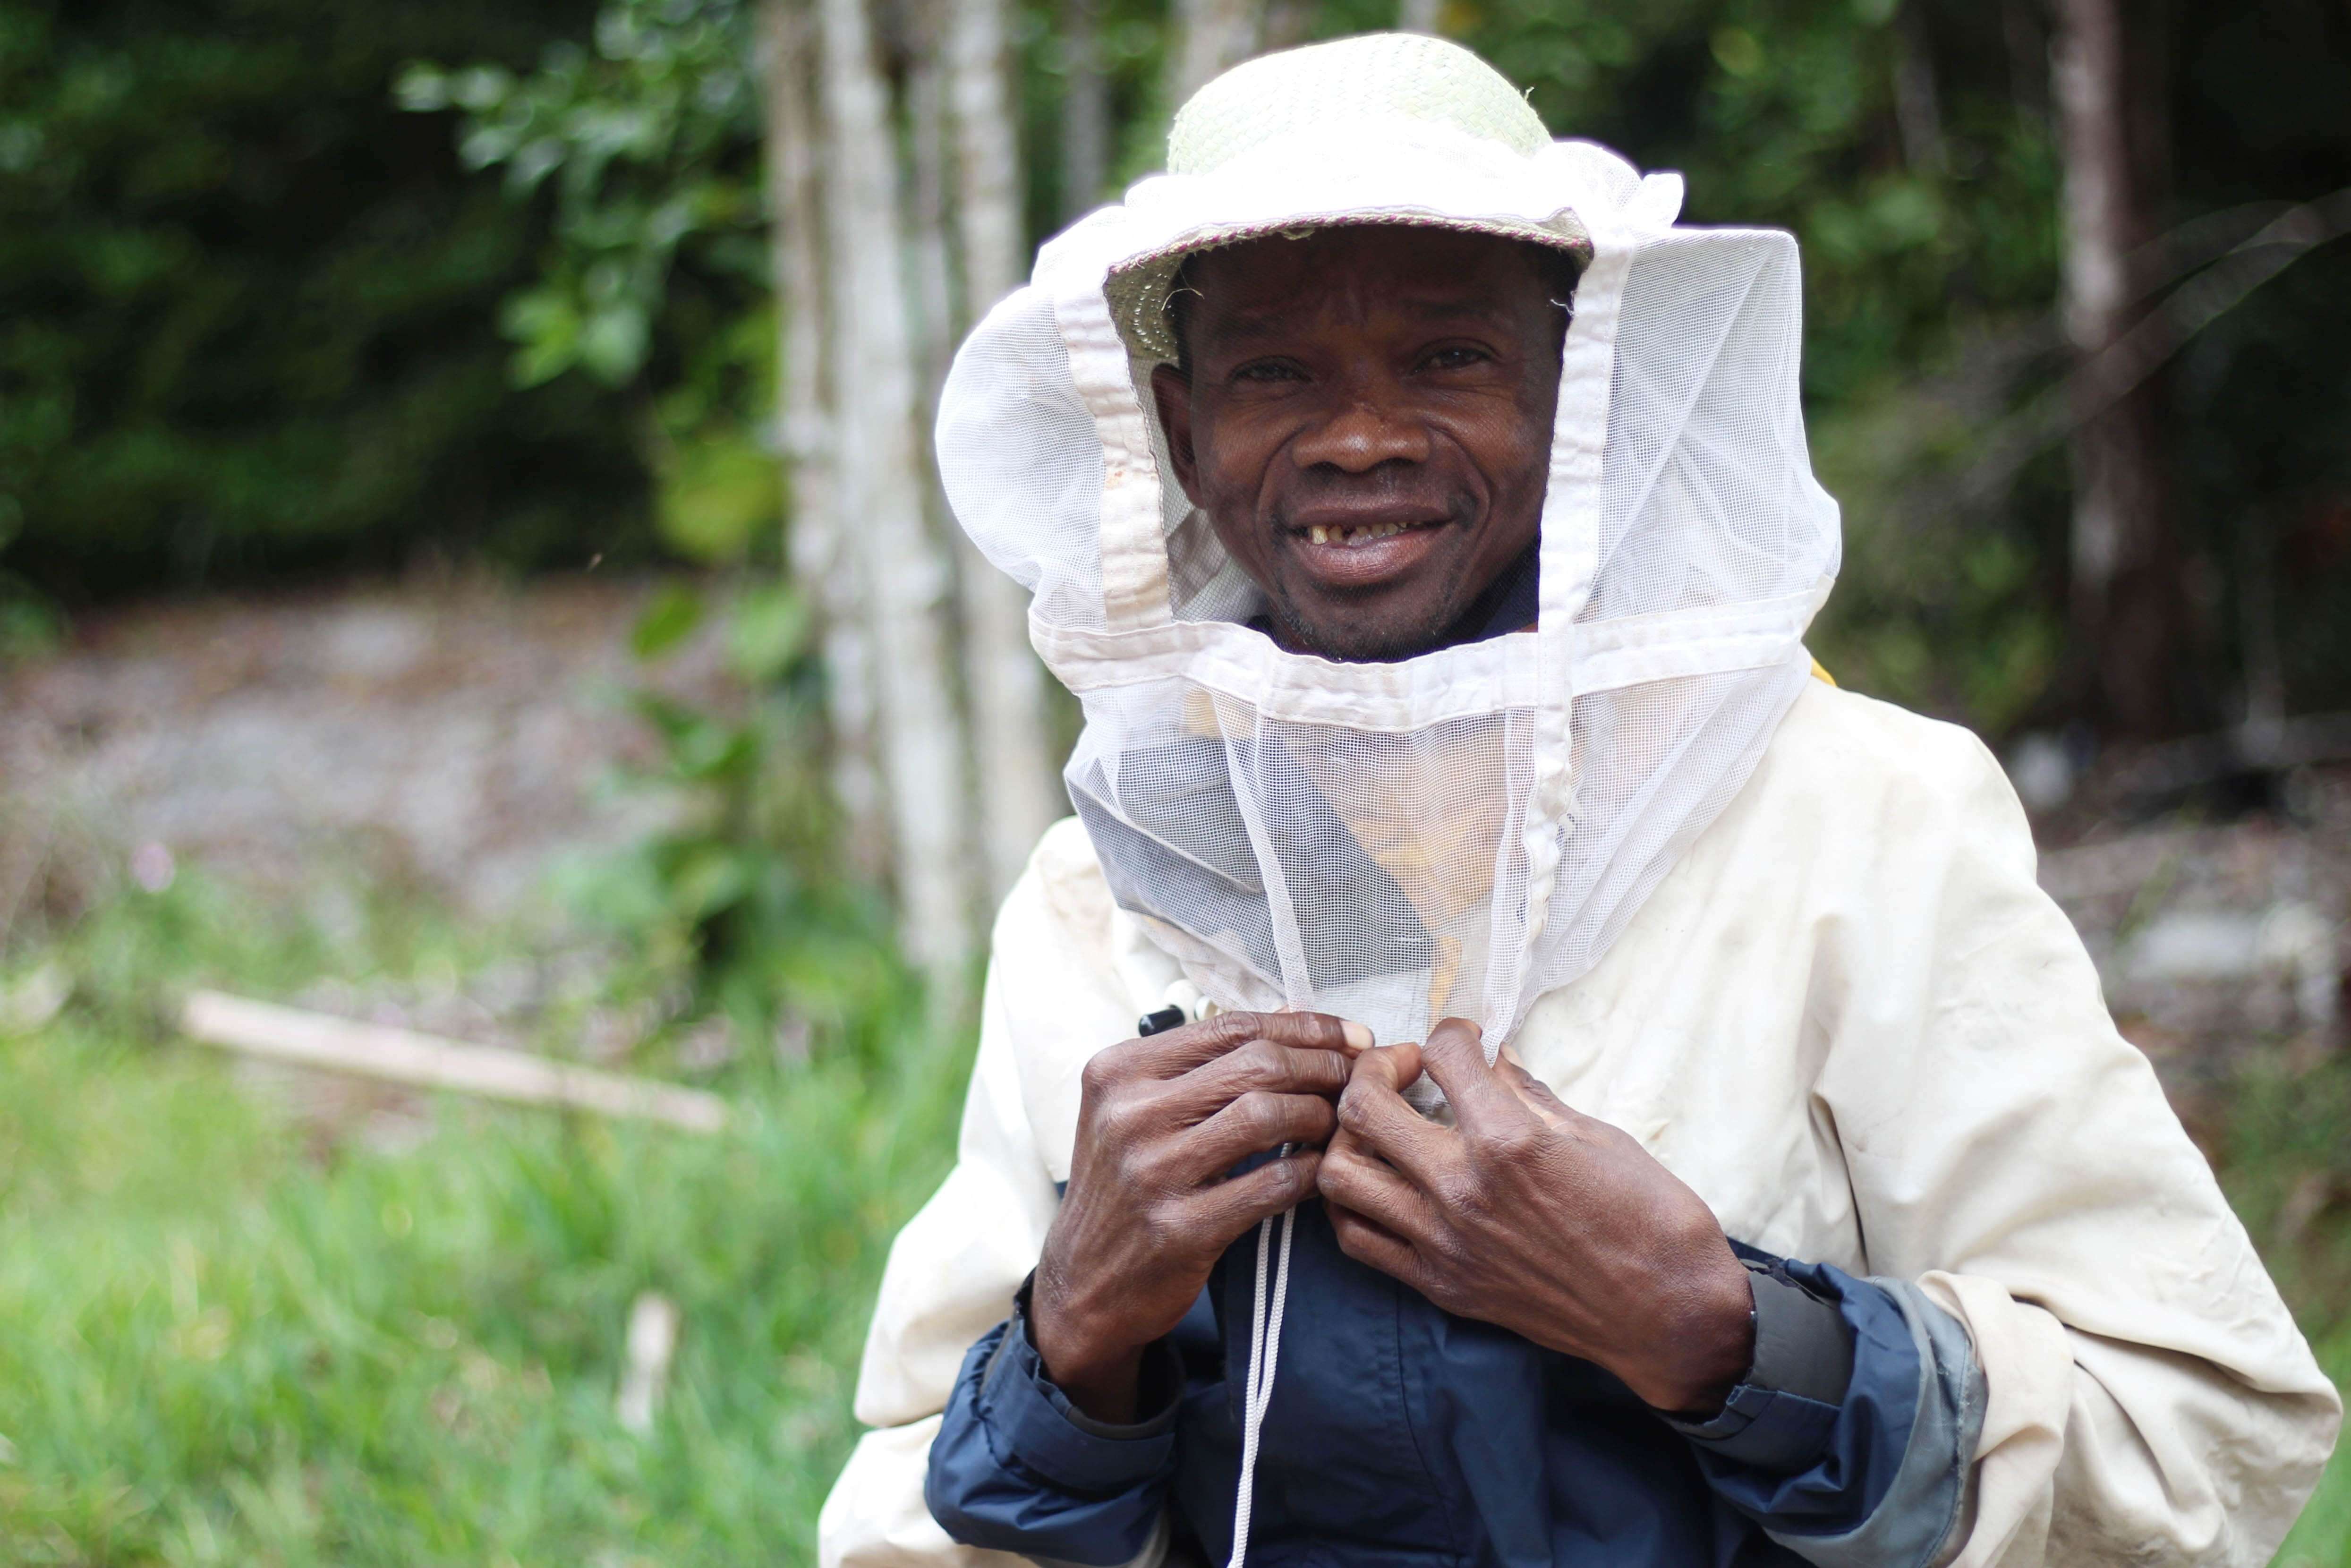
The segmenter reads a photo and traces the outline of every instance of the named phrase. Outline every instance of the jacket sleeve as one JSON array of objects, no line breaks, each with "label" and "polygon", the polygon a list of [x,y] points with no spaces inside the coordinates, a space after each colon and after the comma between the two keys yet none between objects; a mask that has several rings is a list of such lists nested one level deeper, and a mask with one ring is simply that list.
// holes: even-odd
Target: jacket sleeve
[{"label": "jacket sleeve", "polygon": [[1148,1417],[1131,1425],[1113,1426],[1091,1419],[1046,1377],[1028,1329],[1026,1286],[1012,1317],[982,1337],[967,1357],[931,1451],[925,1495],[931,1513],[955,1541],[1020,1553],[1033,1559],[1107,1568],[1158,1563],[1166,1553],[1169,1534],[1166,1492],[1175,1460],[1175,1426],[1182,1372],[1164,1340],[1147,1350],[1143,1382]]},{"label": "jacket sleeve", "polygon": [[1895,1281],[1857,1279],[1832,1266],[1771,1259],[1741,1248],[1755,1285],[1756,1347],[1753,1364],[1719,1414],[1706,1422],[1669,1421],[1689,1440],[1703,1474],[1718,1494],[1817,1568],[1924,1568],[1939,1556],[1957,1525],[1982,1418],[1986,1386],[1962,1324],[1915,1288]]},{"label": "jacket sleeve", "polygon": [[[1056,1176],[1065,1169],[1077,1075],[1091,1051],[1133,1032],[1134,1001],[1104,945],[1110,910],[1081,831],[1072,820],[1049,831],[1029,868],[1008,896],[994,928],[978,1046],[952,1172],[893,1243],[863,1353],[855,1402],[855,1416],[868,1427],[824,1504],[818,1523],[821,1568],[1014,1568],[1021,1560],[954,1541],[926,1506],[925,1483],[942,1422],[973,1346],[1007,1320],[1060,1205]],[[973,1450],[958,1449],[975,1498],[995,1482],[968,1469]]]},{"label": "jacket sleeve", "polygon": [[823,1568],[1010,1568],[1021,1560],[956,1544],[930,1514],[924,1497],[929,1450],[967,1350],[1008,1313],[1018,1287],[1034,1266],[1059,1199],[1029,1128],[993,966],[984,998],[981,1040],[959,1136],[957,1163],[940,1188],[893,1241],[863,1356],[855,1406],[857,1419],[869,1427],[824,1504],[819,1519],[819,1557]]},{"label": "jacket sleeve", "polygon": [[[1983,1405],[1965,1489],[1936,1559],[1970,1568],[2061,1563],[2264,1564],[2319,1477],[2340,1420],[2341,1400],[2321,1373],[2203,1159],[2171,1113],[2147,1060],[2115,1030],[2086,951],[2065,916],[2037,887],[2029,827],[1998,765],[1971,735],[1934,726],[1928,753],[1881,805],[1878,821],[1850,823],[1847,845],[1919,894],[1894,919],[1865,899],[1825,915],[1812,1004],[1826,1046],[1816,1113],[1835,1129],[1872,1271],[1910,1296],[1914,1325],[1923,1301],[1960,1325],[1983,1377]],[[1783,1543],[1823,1565],[1842,1561],[1837,1537],[1782,1535]]]}]

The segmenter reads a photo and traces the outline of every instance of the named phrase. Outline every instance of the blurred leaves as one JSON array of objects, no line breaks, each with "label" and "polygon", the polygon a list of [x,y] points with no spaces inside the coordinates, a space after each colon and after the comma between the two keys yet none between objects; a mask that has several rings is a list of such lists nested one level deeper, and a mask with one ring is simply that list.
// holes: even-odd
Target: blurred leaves
[{"label": "blurred leaves", "polygon": [[495,66],[409,65],[394,88],[401,107],[417,112],[462,111],[459,153],[470,167],[503,169],[510,194],[526,197],[550,184],[556,195],[555,255],[540,283],[509,299],[501,329],[520,346],[512,371],[518,386],[534,386],[575,367],[610,386],[627,383],[646,363],[680,248],[693,246],[705,263],[763,282],[760,204],[742,151],[758,134],[756,93],[744,68],[751,57],[746,8],[737,0],[612,0],[597,16],[592,49],[567,42],[549,47],[537,70],[521,77]]},{"label": "blurred leaves", "polygon": [[161,583],[234,580],[331,566],[396,566],[423,544],[526,566],[643,553],[650,539],[643,465],[612,433],[630,419],[628,406],[589,381],[517,395],[504,377],[493,320],[499,298],[530,280],[541,212],[465,180],[444,131],[392,108],[384,88],[401,60],[434,49],[508,61],[528,58],[579,23],[575,10],[549,0],[425,0],[393,7],[319,6],[295,1],[0,0],[0,560],[19,578],[68,602]]},{"label": "blurred leaves", "polygon": [[[421,542],[528,566],[649,553],[726,567],[774,561],[782,498],[768,459],[774,372],[745,0],[433,0],[374,10],[273,0],[0,0],[0,642],[37,646],[55,613],[25,606],[165,582],[249,580],[307,568],[396,565]],[[1523,85],[1550,126],[1687,175],[1691,222],[1781,225],[1802,240],[1806,275],[1804,382],[1822,472],[1845,505],[1849,559],[1817,641],[1850,682],[1996,729],[2056,702],[2056,612],[2065,598],[2067,471],[2046,454],[1987,502],[1957,507],[1955,477],[1999,423],[2053,382],[2060,166],[2048,119],[2046,23],[2037,7],[1889,0],[1451,0],[1442,25]],[[2176,497],[2211,682],[2225,687],[2273,618],[2291,708],[2351,703],[2351,246],[2315,252],[2198,338],[2164,374],[2176,415]],[[2324,0],[2189,0],[2171,11],[2175,222],[2351,184],[2351,21]],[[1155,0],[1099,0],[1096,44],[1113,121],[1113,184],[1156,165],[1166,8]],[[1072,78],[1059,0],[1023,0],[1016,35],[1032,238],[1060,225],[1061,116]],[[1268,10],[1285,41],[1390,26],[1393,0],[1313,0]],[[908,40],[883,29],[893,69]]]},{"label": "blurred leaves", "polygon": [[728,629],[728,653],[737,674],[747,682],[763,685],[779,680],[798,659],[810,650],[813,621],[807,600],[790,584],[779,581],[744,589],[735,603]]},{"label": "blurred leaves", "polygon": [[747,1039],[764,1039],[791,1013],[841,1020],[846,998],[870,983],[914,988],[893,958],[889,920],[870,891],[848,887],[832,858],[831,805],[820,768],[817,679],[807,603],[792,586],[748,573],[726,584],[670,583],[650,600],[632,631],[632,648],[650,666],[677,656],[702,637],[713,637],[740,685],[738,702],[691,704],[643,686],[627,699],[656,741],[655,760],[616,780],[617,787],[664,804],[663,825],[616,852],[573,862],[562,877],[572,910],[630,948],[662,984],[684,987],[695,1009],[716,1009]]},{"label": "blurred leaves", "polygon": [[671,651],[701,624],[704,608],[702,592],[691,583],[673,582],[657,591],[631,630],[631,649],[639,659],[653,659]]},{"label": "blurred leaves", "polygon": [[[969,1045],[924,1030],[885,959],[846,962],[820,936],[779,967],[833,971],[809,994],[833,1017],[807,1054],[745,1051],[708,1072],[739,1113],[714,1138],[450,1099],[381,1113],[285,1088],[265,1093],[224,1059],[169,1041],[157,1003],[225,969],[246,987],[298,988],[328,972],[397,985],[470,987],[525,958],[507,936],[434,928],[419,945],[370,938],[364,956],[184,878],[166,895],[120,902],[41,956],[76,974],[75,1000],[33,1037],[0,1039],[0,1553],[11,1563],[704,1563],[813,1560],[812,1519],[854,1436],[850,1369],[889,1236],[935,1184],[950,1150]],[[641,1438],[620,1429],[611,1403],[632,1299],[650,1288],[677,1302],[685,1326],[662,1418]]]}]

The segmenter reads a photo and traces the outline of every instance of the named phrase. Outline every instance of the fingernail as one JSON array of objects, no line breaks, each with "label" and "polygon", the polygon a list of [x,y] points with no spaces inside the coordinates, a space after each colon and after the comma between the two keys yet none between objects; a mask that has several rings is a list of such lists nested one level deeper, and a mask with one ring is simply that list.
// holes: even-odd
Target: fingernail
[{"label": "fingernail", "polygon": [[1343,1021],[1343,1033],[1346,1043],[1350,1050],[1359,1052],[1370,1049],[1374,1043],[1373,1033],[1364,1024],[1353,1021]]}]

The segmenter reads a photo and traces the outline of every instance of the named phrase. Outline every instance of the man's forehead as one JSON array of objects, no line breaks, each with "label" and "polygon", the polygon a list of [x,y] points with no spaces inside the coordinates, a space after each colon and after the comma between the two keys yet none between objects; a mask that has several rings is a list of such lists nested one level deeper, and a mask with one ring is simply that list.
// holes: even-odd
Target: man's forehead
[{"label": "man's forehead", "polygon": [[1212,319],[1218,332],[1251,333],[1297,324],[1300,314],[1397,312],[1413,319],[1513,319],[1525,303],[1516,296],[1541,281],[1540,259],[1525,243],[1498,237],[1395,225],[1326,230],[1298,239],[1277,237],[1248,241],[1203,254],[1186,269],[1185,282],[1198,319]]}]

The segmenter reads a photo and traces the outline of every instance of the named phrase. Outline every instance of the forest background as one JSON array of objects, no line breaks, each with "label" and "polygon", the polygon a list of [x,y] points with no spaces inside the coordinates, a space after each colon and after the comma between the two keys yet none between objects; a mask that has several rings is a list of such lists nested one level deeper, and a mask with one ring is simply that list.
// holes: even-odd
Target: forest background
[{"label": "forest background", "polygon": [[[337,921],[204,873],[124,862],[99,822],[62,830],[25,779],[1,781],[0,909],[0,1562],[795,1561],[850,1431],[845,1390],[882,1245],[940,1171],[969,1041],[962,1019],[987,908],[1057,806],[1053,771],[1075,720],[1022,645],[1017,596],[957,544],[927,469],[926,409],[959,332],[1023,274],[1033,244],[1157,162],[1169,107],[1217,68],[1260,47],[1402,24],[1460,38],[1525,86],[1548,124],[1687,176],[1687,220],[1787,226],[1806,263],[1806,392],[1817,467],[1845,509],[1847,566],[1813,644],[1843,684],[1971,725],[2064,799],[2135,765],[2216,784],[2190,811],[2284,808],[2262,780],[2350,750],[2325,716],[2351,706],[2351,19],[2326,0],[429,0],[376,7],[309,0],[0,0],[0,672],[37,670],[127,605],[372,582],[638,580],[628,631],[667,815],[561,883],[549,917],[487,928],[413,888],[372,886]],[[631,1065],[703,1073],[743,1112],[716,1141],[450,1106],[408,1141],[380,1145],[170,1047],[172,1009],[193,983],[294,996],[336,982],[486,997],[514,968],[592,971],[492,1013],[557,1054],[623,1016]],[[2249,1065],[2202,1136],[2334,1364],[2350,1364],[2346,1073],[2307,1054]],[[643,1433],[613,1425],[628,1307],[653,1293],[686,1322],[664,1415]],[[2337,1478],[2288,1555],[2351,1562],[2351,1487]],[[657,677],[693,645],[723,649],[724,689],[685,699]]]}]

